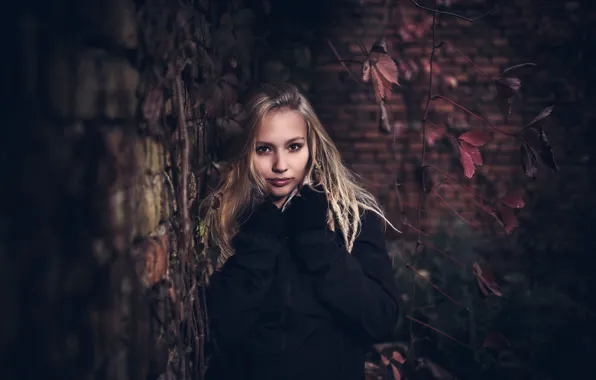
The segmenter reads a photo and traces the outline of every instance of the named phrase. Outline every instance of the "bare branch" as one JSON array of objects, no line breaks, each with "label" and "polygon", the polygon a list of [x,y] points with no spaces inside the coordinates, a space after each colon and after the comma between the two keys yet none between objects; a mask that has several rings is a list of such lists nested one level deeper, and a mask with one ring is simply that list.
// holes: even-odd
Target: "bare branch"
[{"label": "bare branch", "polygon": [[325,39],[336,57],[338,61],[342,66],[348,73],[352,79],[359,83],[360,82],[354,75],[347,66],[345,62],[341,57],[329,39]]},{"label": "bare branch", "polygon": [[435,9],[430,8],[420,5],[417,1],[413,0],[410,0],[415,6],[421,9],[428,11],[433,12],[433,14],[442,14],[454,17],[465,20],[471,22],[473,22],[484,17],[498,9],[498,6],[496,6],[490,10],[476,17],[470,18],[451,12],[437,10],[435,6]]}]

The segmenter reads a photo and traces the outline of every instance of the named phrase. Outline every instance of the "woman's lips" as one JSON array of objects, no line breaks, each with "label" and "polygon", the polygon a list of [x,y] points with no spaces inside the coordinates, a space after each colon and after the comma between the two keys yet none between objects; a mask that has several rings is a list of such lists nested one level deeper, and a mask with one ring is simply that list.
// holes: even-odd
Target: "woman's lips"
[{"label": "woman's lips", "polygon": [[290,178],[285,178],[287,179],[270,179],[268,180],[273,186],[278,187],[282,187],[288,184],[291,180]]}]

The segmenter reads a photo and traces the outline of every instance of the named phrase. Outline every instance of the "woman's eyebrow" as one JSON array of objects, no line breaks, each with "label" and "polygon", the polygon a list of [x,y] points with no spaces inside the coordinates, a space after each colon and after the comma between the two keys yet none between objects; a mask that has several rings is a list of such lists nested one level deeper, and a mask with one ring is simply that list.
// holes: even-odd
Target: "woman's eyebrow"
[{"label": "woman's eyebrow", "polygon": [[[302,140],[305,140],[305,138],[301,136],[300,136],[287,140],[285,144],[286,144]],[[274,144],[264,141],[257,141],[256,143],[259,145],[274,145]]]}]

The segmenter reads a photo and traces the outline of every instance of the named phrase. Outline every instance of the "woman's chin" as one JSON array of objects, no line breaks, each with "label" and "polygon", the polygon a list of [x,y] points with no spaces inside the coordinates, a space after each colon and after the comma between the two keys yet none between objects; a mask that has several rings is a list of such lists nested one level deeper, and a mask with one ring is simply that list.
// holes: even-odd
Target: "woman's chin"
[{"label": "woman's chin", "polygon": [[278,187],[272,186],[268,189],[269,191],[270,196],[275,199],[280,199],[288,196],[291,192],[293,188],[292,184],[288,184],[288,185],[282,187]]}]

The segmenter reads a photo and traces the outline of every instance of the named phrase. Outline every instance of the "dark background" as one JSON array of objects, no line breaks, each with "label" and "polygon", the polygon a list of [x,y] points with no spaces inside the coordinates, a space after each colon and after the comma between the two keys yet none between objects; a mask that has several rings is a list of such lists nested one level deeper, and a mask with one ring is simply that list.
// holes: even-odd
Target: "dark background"
[{"label": "dark background", "polygon": [[[142,110],[151,87],[153,66],[165,73],[172,56],[160,57],[150,51],[139,10],[178,9],[183,2],[145,2],[115,1],[56,1],[39,4],[15,4],[3,13],[2,103],[5,135],[1,140],[2,196],[0,220],[0,298],[3,302],[0,335],[1,378],[156,378],[177,366],[166,360],[188,343],[179,332],[180,344],[153,340],[160,330],[146,304],[164,299],[161,283],[142,284],[134,269],[136,242],[155,232],[160,220],[171,220],[171,248],[166,252],[175,289],[190,290],[181,259],[185,251],[173,248],[180,239],[179,213],[171,212],[167,187],[146,179],[179,166],[165,153],[176,144],[176,118],[172,84],[163,87],[164,118],[152,128]],[[498,10],[473,23],[443,14],[438,17],[436,40],[447,44],[438,51],[435,93],[443,94],[513,134],[547,106],[556,106],[545,127],[560,169],[555,173],[541,166],[535,180],[522,175],[517,143],[496,133],[482,150],[484,162],[471,181],[462,178],[461,167],[446,140],[429,147],[427,159],[489,197],[498,197],[513,189],[525,189],[525,207],[517,212],[521,224],[510,234],[473,207],[473,196],[455,185],[440,192],[452,208],[467,219],[482,220],[482,228],[471,228],[434,196],[427,196],[421,224],[433,244],[469,266],[476,261],[492,270],[504,297],[483,296],[471,271],[460,269],[435,251],[415,251],[416,234],[387,233],[391,254],[395,257],[396,277],[406,296],[404,315],[413,316],[473,347],[481,347],[489,333],[502,333],[509,343],[473,351],[430,329],[412,323],[417,342],[413,355],[434,362],[463,379],[586,379],[594,377],[594,243],[595,187],[594,140],[594,65],[589,60],[593,46],[596,9],[591,1],[500,1]],[[264,1],[249,0],[224,2],[188,2],[185,6],[206,17],[192,18],[191,26],[214,34],[225,11],[250,8],[255,17],[249,30],[256,38],[248,59],[232,70],[224,58],[213,65],[235,73],[240,78],[239,94],[261,80],[290,80],[304,88],[348,164],[379,199],[392,222],[403,228],[404,216],[415,223],[420,195],[416,172],[422,148],[420,126],[429,84],[422,63],[430,56],[430,27],[409,42],[399,34],[410,25],[421,26],[430,14],[405,1],[393,3],[373,0],[270,1],[270,13]],[[369,48],[378,37],[386,37],[389,53],[397,62],[417,66],[409,80],[400,69],[400,85],[389,102],[391,122],[397,124],[395,136],[380,131],[372,84],[354,81],[337,60],[327,40],[345,61],[362,60],[357,40]],[[216,117],[200,106],[196,112],[185,98],[186,120],[204,119],[206,134],[191,121],[193,182],[200,198],[210,189],[199,167],[212,159],[218,161]],[[465,55],[492,78],[515,63],[534,62],[538,66],[517,71],[523,86],[508,123],[503,120],[491,82],[464,59]],[[445,102],[433,101],[429,119],[456,134],[486,126]],[[199,58],[181,76],[191,95],[193,80],[201,85],[218,76]],[[493,7],[498,2],[463,0],[440,9],[472,17]],[[469,310],[456,307],[405,264],[411,264]],[[159,322],[165,331],[184,331],[192,323],[180,316]],[[178,29],[172,20],[153,27],[157,39]],[[210,55],[224,48],[212,38],[204,40]],[[408,344],[411,323],[400,321]],[[360,65],[346,62],[356,77],[360,77]],[[202,105],[211,92],[196,94]],[[444,86],[451,78],[457,79],[457,87]],[[250,78],[242,70],[250,61]],[[180,186],[172,174],[174,191]],[[184,39],[177,33],[174,46]]]}]

